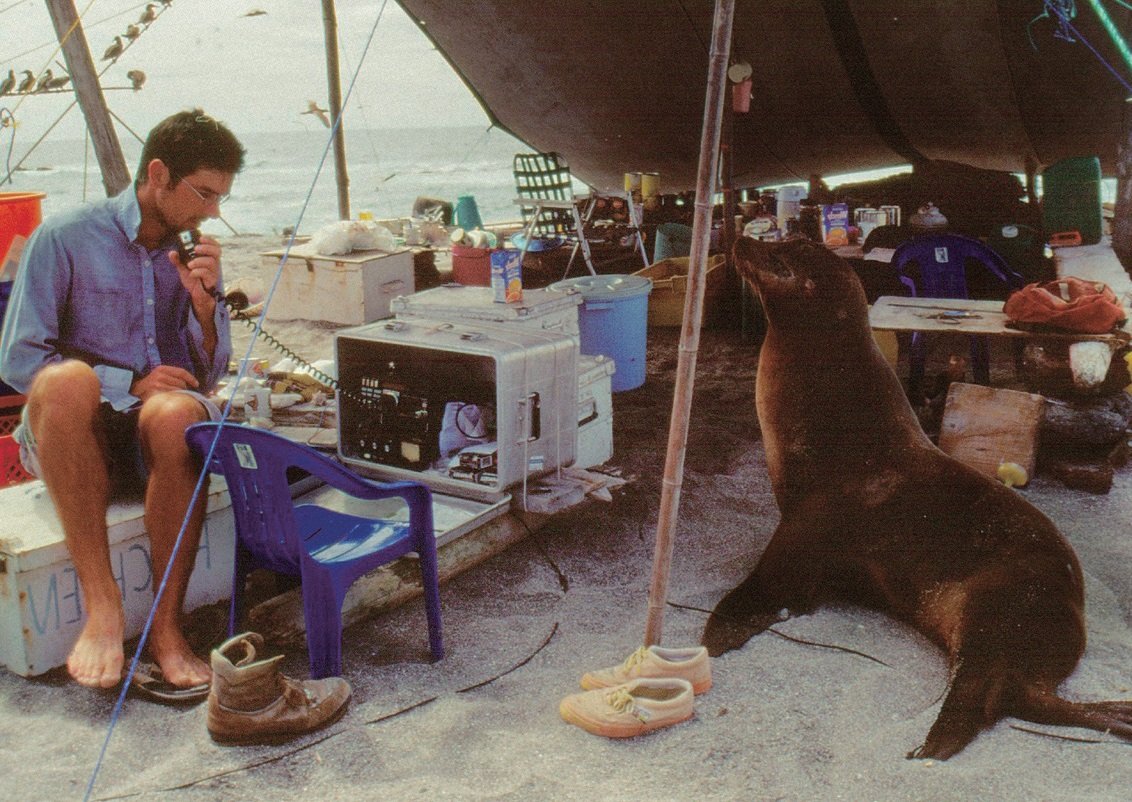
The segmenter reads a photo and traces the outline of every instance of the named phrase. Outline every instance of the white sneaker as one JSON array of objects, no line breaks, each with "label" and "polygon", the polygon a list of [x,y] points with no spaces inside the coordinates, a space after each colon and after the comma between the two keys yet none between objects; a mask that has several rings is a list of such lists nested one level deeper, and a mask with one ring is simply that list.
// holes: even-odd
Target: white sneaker
[{"label": "white sneaker", "polygon": [[592,690],[566,697],[560,702],[559,713],[564,720],[594,734],[612,738],[626,738],[644,734],[692,718],[694,696],[691,684],[685,680],[677,678],[642,678],[615,687]]},{"label": "white sneaker", "polygon": [[710,661],[706,647],[666,648],[655,645],[636,649],[621,665],[586,673],[580,680],[581,687],[587,690],[613,687],[637,678],[681,678],[691,683],[694,693],[698,695],[710,689],[712,685]]}]

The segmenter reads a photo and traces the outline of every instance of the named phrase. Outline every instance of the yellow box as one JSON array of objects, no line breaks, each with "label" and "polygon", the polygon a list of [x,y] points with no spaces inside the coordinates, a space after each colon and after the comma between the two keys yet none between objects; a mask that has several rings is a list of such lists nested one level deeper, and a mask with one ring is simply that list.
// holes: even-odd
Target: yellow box
[{"label": "yellow box", "polygon": [[[682,326],[689,271],[689,257],[673,257],[661,260],[634,273],[650,279],[653,284],[648,303],[648,326]],[[709,258],[706,275],[703,316],[705,322],[711,319],[717,305],[724,293],[726,285],[725,258],[722,254]]]}]

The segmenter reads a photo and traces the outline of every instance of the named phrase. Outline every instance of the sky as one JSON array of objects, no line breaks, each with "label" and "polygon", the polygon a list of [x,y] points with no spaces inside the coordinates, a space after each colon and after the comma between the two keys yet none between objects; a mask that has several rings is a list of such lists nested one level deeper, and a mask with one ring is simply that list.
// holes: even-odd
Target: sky
[{"label": "sky", "polygon": [[[311,99],[326,109],[328,96],[322,4],[319,0],[174,0],[167,6],[154,0],[158,15],[116,62],[101,60],[114,38],[140,19],[147,3],[125,0],[74,0],[93,59],[101,73],[108,106],[126,125],[143,136],[157,121],[180,109],[199,106],[237,132],[320,129],[323,123],[305,111]],[[489,125],[488,119],[464,84],[398,4],[390,0],[336,0],[343,99],[357,76],[342,122],[349,128],[394,128],[424,126]],[[0,76],[29,69],[38,74],[50,66],[58,75],[63,60],[44,0],[0,0]],[[0,105],[14,114],[24,143],[38,136],[57,120],[75,96],[68,93],[0,98]],[[82,119],[76,106],[50,135],[71,138],[82,137]],[[147,74],[142,90],[133,92],[125,73],[139,69]]]}]

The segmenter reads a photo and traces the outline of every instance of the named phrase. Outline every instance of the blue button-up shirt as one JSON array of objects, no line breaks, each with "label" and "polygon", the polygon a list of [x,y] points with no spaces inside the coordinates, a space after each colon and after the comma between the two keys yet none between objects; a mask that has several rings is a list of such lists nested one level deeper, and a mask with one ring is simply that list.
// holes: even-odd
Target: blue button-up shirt
[{"label": "blue button-up shirt", "polygon": [[129,393],[132,383],[161,364],[184,368],[198,378],[201,393],[210,391],[225,372],[231,351],[227,309],[219,302],[213,316],[219,341],[210,359],[203,346],[203,329],[192,312],[191,299],[167,253],[174,248],[172,241],[152,251],[136,242],[141,216],[135,189],[130,188],[115,197],[53,216],[38,226],[25,246],[5,316],[0,345],[0,377],[20,392],[26,392],[35,374],[45,365],[73,357],[92,365],[101,382],[102,398],[118,410],[127,409],[140,400]]}]

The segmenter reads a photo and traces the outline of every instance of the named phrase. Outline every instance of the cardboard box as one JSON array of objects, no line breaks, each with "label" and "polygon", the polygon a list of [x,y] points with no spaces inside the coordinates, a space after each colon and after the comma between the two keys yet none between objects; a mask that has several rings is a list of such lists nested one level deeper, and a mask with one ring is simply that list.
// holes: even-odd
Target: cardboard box
[{"label": "cardboard box", "polygon": [[[648,301],[648,326],[682,326],[688,279],[689,257],[673,257],[655,262],[633,274],[652,279],[652,288]],[[703,317],[705,323],[710,321],[716,313],[716,307],[725,290],[725,257],[717,254],[709,259],[706,272]]]},{"label": "cardboard box", "polygon": [[849,244],[849,211],[847,203],[835,203],[821,206],[821,224],[823,241],[828,247],[839,247]]},{"label": "cardboard box", "polygon": [[[292,247],[283,268],[279,282],[268,308],[268,320],[313,320],[348,325],[360,325],[390,316],[390,301],[395,297],[413,293],[415,288],[412,251],[406,249],[391,253],[380,251],[357,251],[343,255],[323,255],[313,252],[308,244]],[[270,288],[283,255],[282,249],[261,253],[261,266],[264,272],[264,285]]]},{"label": "cardboard box", "polygon": [[[0,528],[0,661],[9,671],[24,676],[37,675],[64,664],[85,620],[78,582],[53,505],[42,482],[36,481],[0,489],[0,505],[5,511]],[[108,517],[112,569],[123,595],[127,638],[139,636],[153,601],[154,583],[149,540],[145,532],[142,503],[138,500],[111,504]],[[223,478],[212,476],[206,518],[184,609],[189,610],[230,597],[235,536],[229,498]]]},{"label": "cardboard box", "polygon": [[498,250],[491,253],[491,285],[493,292],[494,301],[498,303],[516,303],[521,301],[523,293],[521,273],[522,259],[522,252],[515,250]]}]

